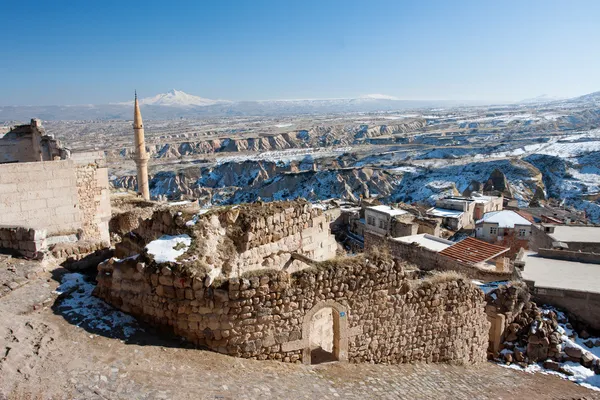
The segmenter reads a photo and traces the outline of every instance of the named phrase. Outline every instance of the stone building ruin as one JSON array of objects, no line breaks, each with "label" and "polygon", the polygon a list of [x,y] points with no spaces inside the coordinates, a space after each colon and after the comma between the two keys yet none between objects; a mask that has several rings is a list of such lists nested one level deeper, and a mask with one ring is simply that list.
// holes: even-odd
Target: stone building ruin
[{"label": "stone building ruin", "polygon": [[0,137],[0,164],[7,163],[26,162],[45,161],[62,160],[70,158],[70,150],[62,145],[53,135],[47,134],[39,119],[32,119],[30,124],[20,125],[13,128],[7,133]]},{"label": "stone building ruin", "polygon": [[[437,275],[422,280],[421,272],[408,263],[395,261],[384,254],[374,252],[354,257],[335,257],[336,244],[330,232],[327,214],[303,201],[235,206],[193,214],[171,209],[160,210],[124,238],[116,248],[116,257],[99,264],[95,294],[119,309],[213,351],[244,358],[269,359],[308,364],[325,360],[357,362],[402,363],[418,361],[472,363],[486,360],[489,324],[484,309],[484,293],[467,280],[452,273]],[[170,259],[156,247],[166,243],[172,254]]]},{"label": "stone building ruin", "polygon": [[48,247],[61,242],[73,242],[83,240],[109,245],[109,230],[108,225],[111,215],[109,192],[108,171],[103,152],[72,153],[51,136],[46,135],[40,121],[34,118],[30,124],[16,127],[0,139],[0,249],[11,251],[29,257],[39,257]]}]

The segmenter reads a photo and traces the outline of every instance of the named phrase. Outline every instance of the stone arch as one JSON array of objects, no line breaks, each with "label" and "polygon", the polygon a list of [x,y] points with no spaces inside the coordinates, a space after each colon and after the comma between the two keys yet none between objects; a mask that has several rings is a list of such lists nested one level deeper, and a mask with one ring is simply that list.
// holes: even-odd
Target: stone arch
[{"label": "stone arch", "polygon": [[348,361],[348,308],[345,306],[332,300],[326,300],[318,303],[312,309],[308,311],[304,317],[302,329],[302,337],[306,346],[303,349],[303,355],[302,359],[304,364],[311,364],[311,345],[310,341],[311,335],[311,323],[314,316],[320,311],[327,308],[332,308],[333,332],[333,354],[336,360],[340,362],[344,362]]}]

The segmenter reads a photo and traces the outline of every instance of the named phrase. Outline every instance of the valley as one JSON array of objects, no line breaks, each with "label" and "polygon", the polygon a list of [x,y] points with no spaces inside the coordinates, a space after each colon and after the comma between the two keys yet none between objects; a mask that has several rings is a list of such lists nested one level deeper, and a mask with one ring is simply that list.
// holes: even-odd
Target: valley
[{"label": "valley", "polygon": [[[536,193],[543,193],[545,199],[561,199],[562,205],[584,211],[592,222],[600,222],[600,128],[600,94],[596,93],[573,99],[492,106],[408,108],[391,111],[355,112],[352,107],[341,108],[338,112],[307,114],[301,111],[314,101],[304,101],[302,109],[293,100],[286,111],[257,116],[224,116],[209,107],[235,106],[230,102],[215,102],[175,92],[141,101],[146,123],[146,145],[150,158],[150,190],[153,198],[166,201],[197,200],[204,206],[304,198],[314,201],[336,198],[357,200],[361,197],[378,197],[388,202],[403,202],[430,205],[443,196],[463,194],[474,182],[485,183],[494,171],[500,171],[509,183],[508,195],[516,199],[521,207],[528,205]],[[131,121],[123,119],[99,119],[95,120],[49,120],[45,122],[46,129],[70,145],[73,151],[103,150],[106,154],[110,169],[110,181],[115,190],[133,190],[137,187],[131,135]],[[166,108],[169,113],[194,110],[201,116],[160,119]],[[393,100],[376,98],[371,100],[391,107]],[[178,100],[194,104],[175,104]],[[129,103],[120,105],[129,110]]]}]

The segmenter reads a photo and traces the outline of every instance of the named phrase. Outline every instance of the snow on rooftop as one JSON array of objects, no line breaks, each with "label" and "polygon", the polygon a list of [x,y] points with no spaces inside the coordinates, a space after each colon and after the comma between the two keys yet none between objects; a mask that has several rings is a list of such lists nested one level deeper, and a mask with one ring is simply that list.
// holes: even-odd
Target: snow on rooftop
[{"label": "snow on rooftop", "polygon": [[454,244],[453,242],[437,237],[427,234],[418,234],[407,236],[394,238],[393,240],[399,241],[411,244],[416,243],[425,248],[438,252],[447,248]]},{"label": "snow on rooftop", "polygon": [[376,205],[378,206],[373,206],[366,208],[368,209],[383,213],[385,213],[391,216],[395,216],[400,215],[407,214],[408,212],[404,210],[398,209],[385,205]]},{"label": "snow on rooftop", "polygon": [[464,212],[465,211],[454,210],[441,208],[433,207],[426,212],[430,215],[433,215],[439,217],[447,217],[456,218],[461,216]]},{"label": "snow on rooftop", "polygon": [[152,256],[157,263],[172,262],[176,262],[178,257],[184,254],[188,250],[191,243],[191,238],[188,234],[175,235],[177,236],[165,235],[149,243],[146,247],[148,254]]},{"label": "snow on rooftop", "polygon": [[475,201],[477,203],[486,203],[491,201],[495,198],[498,198],[496,197],[488,196],[477,193],[473,193],[471,196],[471,200]]},{"label": "snow on rooftop", "polygon": [[489,223],[497,223],[499,228],[514,228],[515,225],[531,225],[531,222],[526,219],[517,213],[513,211],[509,210],[504,210],[500,211],[496,211],[490,212],[485,214],[482,219],[477,221],[477,225],[484,222]]}]

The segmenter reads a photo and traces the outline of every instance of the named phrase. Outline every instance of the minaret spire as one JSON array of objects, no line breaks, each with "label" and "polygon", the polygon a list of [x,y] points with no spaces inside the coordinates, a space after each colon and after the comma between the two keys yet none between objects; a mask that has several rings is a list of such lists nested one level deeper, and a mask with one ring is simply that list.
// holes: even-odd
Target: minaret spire
[{"label": "minaret spire", "polygon": [[137,97],[137,91],[135,91],[134,110],[134,122],[133,124],[135,140],[135,160],[137,171],[138,193],[146,200],[150,200],[148,177],[148,161],[149,157],[146,151],[145,142],[145,137],[143,123],[138,100]]}]

